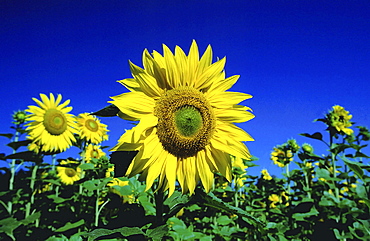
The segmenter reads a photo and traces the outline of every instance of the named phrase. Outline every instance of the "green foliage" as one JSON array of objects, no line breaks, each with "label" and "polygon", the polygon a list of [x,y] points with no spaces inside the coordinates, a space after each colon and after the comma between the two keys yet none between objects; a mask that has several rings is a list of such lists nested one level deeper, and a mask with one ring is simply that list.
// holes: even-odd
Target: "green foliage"
[{"label": "green foliage", "polygon": [[[12,148],[13,153],[0,155],[1,160],[8,163],[10,167],[1,169],[1,181],[4,185],[0,191],[0,239],[9,240],[32,240],[65,241],[100,240],[228,240],[318,240],[322,237],[341,240],[370,240],[370,195],[368,155],[365,154],[370,135],[369,130],[361,125],[349,136],[343,130],[337,131],[332,126],[327,126],[327,135],[323,132],[301,134],[316,143],[321,142],[328,149],[327,153],[315,153],[315,148],[306,142],[300,147],[295,140],[291,139],[277,147],[285,153],[292,153],[282,165],[282,175],[275,177],[249,175],[248,170],[257,167],[257,159],[244,160],[232,169],[232,182],[228,183],[222,176],[215,174],[215,188],[209,193],[205,193],[200,184],[193,195],[182,194],[180,189],[176,190],[171,197],[154,188],[147,190],[144,182],[138,176],[122,177],[125,170],[119,163],[127,163],[137,152],[113,153],[111,158],[105,157],[86,161],[81,157],[57,161],[54,153],[36,153],[24,150],[30,142],[19,137],[26,132],[20,122],[14,129],[17,133],[0,135],[11,140],[8,146]],[[67,185],[61,177],[59,171],[60,167],[81,171],[81,176]],[[118,108],[112,105],[92,114],[103,116],[117,116]],[[79,138],[74,145],[83,152],[87,141]],[[51,164],[44,160],[48,155],[54,159]],[[325,119],[317,119],[327,125],[333,123]]]}]

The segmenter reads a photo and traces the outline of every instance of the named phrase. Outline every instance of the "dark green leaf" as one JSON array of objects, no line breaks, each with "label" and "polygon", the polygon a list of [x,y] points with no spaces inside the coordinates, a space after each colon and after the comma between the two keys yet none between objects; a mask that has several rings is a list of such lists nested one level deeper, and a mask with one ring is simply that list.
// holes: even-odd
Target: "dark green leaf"
[{"label": "dark green leaf", "polygon": [[317,132],[313,134],[312,135],[307,133],[300,134],[300,135],[310,138],[320,140],[324,140],[321,138],[323,138],[322,134],[319,132]]},{"label": "dark green leaf", "polygon": [[94,115],[102,117],[110,117],[117,116],[118,112],[119,112],[119,108],[115,106],[113,105],[114,104],[107,106],[100,110],[90,114],[93,115]]},{"label": "dark green leaf", "polygon": [[148,229],[146,232],[146,236],[153,239],[155,241],[161,241],[164,235],[165,236],[168,232],[168,228],[166,223],[165,225],[159,226],[153,229]]},{"label": "dark green leaf", "polygon": [[[237,207],[235,207],[225,202],[217,197],[212,193],[208,193],[208,195],[202,190],[199,189],[200,193],[201,200],[196,200],[198,205],[203,205],[207,206],[221,210],[231,213],[235,213],[239,216],[247,218],[251,224],[258,226],[262,226],[264,225],[261,221],[245,211]],[[263,233],[263,227],[260,227],[259,231]]]},{"label": "dark green leaf", "polygon": [[13,235],[13,231],[23,223],[20,222],[16,219],[12,217],[11,217],[4,219],[0,220],[0,233],[3,232],[5,233],[14,240],[16,240],[14,236]]},{"label": "dark green leaf", "polygon": [[84,219],[82,219],[78,221],[73,223],[68,222],[63,226],[59,228],[56,230],[54,231],[57,232],[63,232],[71,229],[76,228],[84,224],[85,223]]},{"label": "dark green leaf", "polygon": [[41,212],[37,212],[35,213],[34,213],[26,218],[26,219],[20,221],[21,224],[26,225],[27,225],[34,222],[38,219],[40,218],[41,214]]},{"label": "dark green leaf", "polygon": [[19,147],[24,146],[26,146],[32,142],[31,140],[23,140],[25,141],[12,142],[7,144],[7,146],[11,147],[12,149],[16,151]]},{"label": "dark green leaf", "polygon": [[23,152],[15,153],[7,156],[3,158],[10,159],[19,159],[27,161],[32,161],[36,162],[41,161],[40,157],[33,152],[31,151],[25,151]]},{"label": "dark green leaf", "polygon": [[10,139],[13,137],[13,134],[8,133],[6,134],[0,134],[0,136],[2,136],[6,137]]},{"label": "dark green leaf", "polygon": [[340,157],[345,163],[359,178],[363,180],[364,171],[362,169],[362,165],[360,163],[352,161],[348,159],[343,156],[340,156]]}]

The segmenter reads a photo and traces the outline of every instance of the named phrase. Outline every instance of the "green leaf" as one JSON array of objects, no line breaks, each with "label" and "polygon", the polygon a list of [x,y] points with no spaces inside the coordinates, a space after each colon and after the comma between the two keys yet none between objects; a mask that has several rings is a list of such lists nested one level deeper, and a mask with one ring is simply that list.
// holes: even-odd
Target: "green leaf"
[{"label": "green leaf", "polygon": [[13,234],[13,231],[23,223],[20,222],[16,219],[12,217],[10,217],[5,219],[0,220],[0,233],[3,232],[5,233],[14,240],[16,240]]},{"label": "green leaf", "polygon": [[89,191],[93,191],[97,189],[98,188],[98,184],[99,180],[95,179],[97,180],[90,180],[86,181],[82,184],[84,188],[85,188]]},{"label": "green leaf", "polygon": [[65,199],[60,197],[53,194],[51,195],[46,196],[51,199],[53,199],[53,202],[57,204],[62,203],[68,200],[71,200],[69,199]]},{"label": "green leaf", "polygon": [[305,221],[305,218],[313,216],[317,216],[319,213],[316,209],[314,205],[309,212],[305,213],[294,213],[291,217],[297,221]]},{"label": "green leaf", "polygon": [[116,233],[118,232],[122,234],[123,236],[128,237],[128,236],[140,234],[145,235],[143,231],[140,228],[136,227],[120,227],[122,228],[113,229],[113,230],[98,228],[100,229],[96,229],[88,233],[84,234],[82,234],[82,236],[87,237],[89,241],[92,240],[94,240],[103,236],[104,236]]},{"label": "green leaf", "polygon": [[71,229],[76,228],[84,224],[85,223],[84,219],[82,219],[78,221],[73,223],[68,222],[63,226],[59,228],[56,230],[54,231],[57,232],[63,232]]},{"label": "green leaf", "polygon": [[156,213],[156,209],[154,208],[153,203],[149,201],[147,196],[146,195],[142,195],[138,197],[138,200],[143,207],[149,216],[150,215],[154,215]]},{"label": "green leaf", "polygon": [[19,147],[24,146],[26,146],[32,142],[32,140],[23,140],[25,141],[12,142],[7,144],[7,146],[11,147],[12,149],[16,151]]},{"label": "green leaf", "polygon": [[339,156],[352,171],[362,180],[363,180],[364,176],[364,171],[362,169],[362,165],[360,163],[352,161],[343,156]]},{"label": "green leaf", "polygon": [[146,232],[146,236],[153,239],[155,241],[161,241],[164,236],[168,233],[168,227],[166,223],[165,225],[159,226],[153,229],[148,229]]},{"label": "green leaf", "polygon": [[216,222],[221,225],[227,225],[231,223],[234,223],[232,222],[234,221],[227,216],[223,215],[219,217],[216,219]]},{"label": "green leaf", "polygon": [[31,151],[23,151],[25,152],[20,152],[9,155],[4,157],[6,159],[19,159],[23,160],[28,161],[38,162],[42,160],[40,157],[33,152]]},{"label": "green leaf", "polygon": [[26,218],[26,219],[20,221],[21,224],[26,225],[27,225],[34,222],[38,219],[40,218],[41,214],[41,212],[37,212],[35,213],[34,213]]},{"label": "green leaf", "polygon": [[83,170],[91,170],[95,168],[94,164],[90,163],[83,163],[85,164],[81,164],[79,167]]},{"label": "green leaf", "polygon": [[366,188],[362,185],[357,185],[355,189],[357,194],[360,198],[365,199],[367,198]]},{"label": "green leaf", "polygon": [[117,115],[119,112],[119,108],[115,106],[113,104],[108,106],[107,106],[100,110],[90,114],[93,115],[94,115],[102,117],[110,117],[117,116]]},{"label": "green leaf", "polygon": [[210,207],[228,212],[237,214],[238,216],[245,217],[248,221],[251,224],[255,226],[260,226],[259,229],[260,232],[264,232],[264,227],[263,229],[264,224],[261,221],[245,211],[237,207],[235,207],[225,202],[217,197],[212,193],[208,193],[208,196],[203,190],[199,189],[197,189],[201,192],[199,192],[200,200],[196,200],[197,204],[200,205],[204,205]]},{"label": "green leaf", "polygon": [[0,134],[0,136],[2,136],[6,137],[10,139],[13,137],[13,134],[7,133],[5,134]]},{"label": "green leaf", "polygon": [[300,135],[310,138],[320,140],[322,141],[323,139],[323,135],[319,132],[317,132],[313,134],[312,135],[307,133],[300,134]]}]

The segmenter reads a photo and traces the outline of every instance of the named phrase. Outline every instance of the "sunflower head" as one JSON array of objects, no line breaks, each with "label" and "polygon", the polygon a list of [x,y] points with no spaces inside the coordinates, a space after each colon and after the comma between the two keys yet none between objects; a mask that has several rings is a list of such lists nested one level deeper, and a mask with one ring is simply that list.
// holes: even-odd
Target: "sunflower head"
[{"label": "sunflower head", "polygon": [[350,135],[353,133],[353,129],[348,128],[352,126],[352,122],[350,121],[352,117],[353,116],[349,114],[349,111],[346,111],[342,106],[336,105],[334,106],[333,106],[331,111],[326,115],[326,122],[331,129],[335,130],[336,133]]},{"label": "sunflower head", "polygon": [[106,155],[102,150],[100,146],[101,145],[97,145],[89,144],[85,149],[85,150],[82,155],[83,159],[87,162],[89,162],[93,159],[98,159]]},{"label": "sunflower head", "polygon": [[79,163],[75,161],[67,160],[62,160],[60,163],[60,165],[56,167],[56,169],[58,174],[57,175],[60,179],[61,182],[67,185],[71,185],[75,182],[81,179],[82,175],[82,171],[80,167],[78,165]]},{"label": "sunflower head", "polygon": [[12,123],[16,124],[14,125],[19,125],[23,124],[26,120],[27,115],[25,111],[23,110],[17,110],[19,111],[15,111],[12,116],[13,121]]},{"label": "sunflower head", "polygon": [[94,144],[98,144],[103,141],[108,139],[107,131],[107,125],[101,123],[99,119],[98,119],[94,116],[87,113],[80,113],[76,118],[78,126],[79,133],[81,138],[85,139],[89,142]]},{"label": "sunflower head", "polygon": [[145,49],[143,55],[143,68],[129,62],[133,78],[124,79],[119,82],[131,91],[114,97],[111,103],[120,109],[119,116],[130,121],[138,121],[137,125],[123,135],[119,140],[113,151],[139,151],[128,168],[126,175],[131,176],[140,173],[146,178],[147,189],[151,187],[155,179],[159,181],[159,188],[165,190],[169,189],[169,196],[173,193],[176,187],[177,180],[183,192],[193,193],[197,184],[201,182],[207,193],[213,185],[214,172],[218,172],[231,182],[232,167],[230,154],[239,158],[248,159],[250,155],[248,150],[242,142],[253,140],[248,134],[233,124],[248,121],[254,117],[249,108],[238,104],[251,96],[243,93],[226,91],[238,80],[239,76],[225,77],[224,66],[227,59],[223,58],[213,63],[212,50],[209,45],[203,56],[199,57],[198,45],[193,41],[188,55],[177,45],[173,53],[167,46],[163,44],[163,55],[155,51],[151,54]]},{"label": "sunflower head", "polygon": [[29,121],[26,130],[28,131],[29,135],[28,139],[31,139],[36,145],[41,147],[41,151],[48,152],[63,152],[73,144],[71,143],[76,141],[73,135],[76,130],[76,124],[73,115],[69,114],[73,107],[67,107],[70,101],[68,100],[61,104],[62,95],[58,95],[56,99],[53,94],[50,93],[50,98],[43,94],[40,93],[41,101],[35,98],[32,99],[39,105],[37,106],[29,106],[26,111],[30,113],[25,120]]},{"label": "sunflower head", "polygon": [[261,172],[262,174],[262,178],[265,180],[272,180],[272,178],[267,169],[263,169]]}]

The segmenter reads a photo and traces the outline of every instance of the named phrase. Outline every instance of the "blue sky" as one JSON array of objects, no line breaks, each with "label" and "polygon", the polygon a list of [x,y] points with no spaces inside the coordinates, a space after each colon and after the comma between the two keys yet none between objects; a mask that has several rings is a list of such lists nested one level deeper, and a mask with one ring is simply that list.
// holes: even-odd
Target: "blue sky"
[{"label": "blue sky", "polygon": [[[40,93],[62,94],[64,99],[71,99],[72,113],[91,112],[106,106],[110,97],[126,91],[116,80],[131,77],[128,60],[142,67],[141,57],[144,49],[162,51],[162,42],[173,50],[177,44],[187,52],[193,38],[197,42],[202,53],[209,43],[213,48],[215,57],[227,57],[226,75],[242,75],[232,90],[252,94],[253,98],[243,103],[253,109],[256,118],[240,125],[255,138],[255,142],[246,143],[252,154],[259,158],[257,172],[266,167],[274,174],[281,171],[269,160],[272,147],[283,143],[289,138],[296,138],[300,144],[307,141],[316,147],[323,146],[318,142],[300,137],[298,133],[323,131],[325,127],[322,123],[312,123],[314,119],[319,118],[335,104],[342,105],[353,114],[353,121],[369,127],[370,29],[369,13],[370,6],[367,1],[157,1],[20,1],[0,1],[0,76],[2,97],[0,125],[0,133],[8,133],[13,110],[23,109],[32,104],[32,97],[38,97]],[[101,121],[109,125],[111,139],[104,144],[113,146],[124,130],[131,127],[128,122],[118,118],[105,118]],[[0,137],[0,146],[7,144],[6,138]],[[0,152],[11,153],[10,148],[3,147]]]}]

